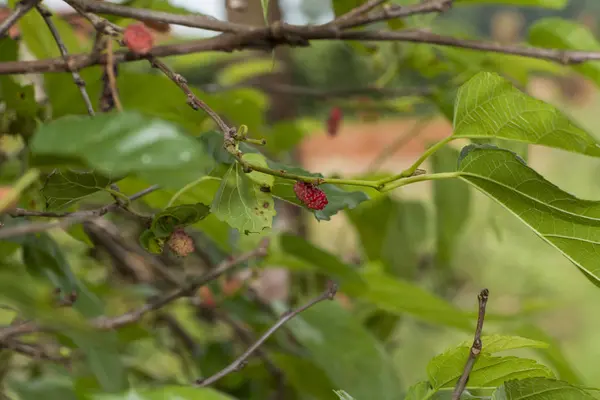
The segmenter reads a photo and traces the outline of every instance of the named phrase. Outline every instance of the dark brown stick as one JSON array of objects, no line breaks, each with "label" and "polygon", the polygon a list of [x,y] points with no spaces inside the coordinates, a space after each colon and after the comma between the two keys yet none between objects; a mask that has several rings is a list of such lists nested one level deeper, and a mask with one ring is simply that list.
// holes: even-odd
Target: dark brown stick
[{"label": "dark brown stick", "polygon": [[[475,40],[462,39],[421,31],[339,31],[339,29],[304,26],[282,25],[278,32],[283,38],[273,39],[270,28],[237,34],[224,34],[211,38],[154,47],[150,54],[155,57],[163,57],[190,54],[209,51],[232,51],[238,49],[261,49],[268,50],[274,46],[290,44],[286,36],[303,39],[305,44],[311,40],[328,40],[333,39],[374,42],[381,41],[390,41],[420,43],[513,55],[550,61],[567,65],[600,60],[600,52],[586,51],[575,51],[507,45]],[[0,74],[13,74],[59,72],[69,71],[69,65],[61,58],[43,60],[29,61],[16,61],[0,63]],[[69,56],[69,62],[74,69],[80,69],[94,65],[106,65],[107,55],[99,56],[86,54]],[[135,54],[125,50],[114,52],[114,63],[120,63],[137,61],[147,57]]]},{"label": "dark brown stick", "polygon": [[[49,10],[38,4],[36,8],[38,12],[43,18],[55,41],[64,60],[67,67],[70,67],[68,51],[56,27],[51,18],[52,14]],[[71,73],[74,83],[78,87],[87,109],[89,115],[94,116],[95,114],[91,101],[87,92],[85,82],[77,70],[71,67],[69,71]]]},{"label": "dark brown stick", "polygon": [[17,3],[14,10],[12,14],[8,16],[5,20],[0,23],[0,37],[4,36],[9,29],[22,17],[30,10],[38,4],[42,0],[24,0]]},{"label": "dark brown stick", "polygon": [[[113,203],[97,209],[75,212],[58,221],[48,222],[44,222],[24,224],[9,228],[0,228],[0,239],[4,239],[12,237],[24,235],[30,233],[40,232],[55,228],[66,228],[70,226],[84,221],[103,216],[109,212],[116,210],[120,207],[120,203]],[[158,185],[154,185],[139,192],[133,195],[129,199],[129,201],[133,201],[146,195],[158,189]]]},{"label": "dark brown stick", "polygon": [[276,323],[270,328],[252,345],[240,356],[225,368],[213,375],[205,379],[200,378],[195,383],[196,386],[205,387],[210,385],[221,379],[225,376],[231,373],[239,370],[244,367],[248,359],[259,347],[263,345],[266,341],[271,336],[288,321],[304,311],[318,303],[327,299],[333,299],[337,290],[337,286],[331,282],[328,288],[320,295],[297,309],[284,313]]},{"label": "dark brown stick", "polygon": [[489,295],[488,289],[483,289],[478,296],[479,306],[478,319],[474,337],[474,340],[469,353],[468,359],[464,368],[463,373],[457,383],[452,395],[452,400],[459,400],[461,395],[465,389],[471,372],[478,357],[482,349],[482,344],[481,337],[486,310],[486,307]]},{"label": "dark brown stick", "polygon": [[[216,279],[223,274],[229,271],[238,265],[253,258],[265,256],[267,251],[268,241],[264,240],[258,248],[235,257],[226,260],[203,275],[195,279],[185,287],[176,289],[147,303],[140,307],[115,317],[108,317],[104,316],[96,318],[90,321],[90,325],[94,328],[100,330],[112,330],[138,321],[149,312],[157,310],[180,298],[192,293],[198,288]],[[0,344],[13,337],[50,330],[32,321],[0,329]]]}]

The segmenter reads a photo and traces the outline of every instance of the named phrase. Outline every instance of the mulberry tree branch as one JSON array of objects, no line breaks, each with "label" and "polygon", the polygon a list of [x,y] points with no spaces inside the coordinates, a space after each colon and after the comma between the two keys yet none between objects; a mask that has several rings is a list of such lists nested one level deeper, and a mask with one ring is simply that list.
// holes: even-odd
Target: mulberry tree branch
[{"label": "mulberry tree branch", "polygon": [[465,389],[471,372],[478,357],[482,349],[482,343],[481,338],[487,303],[489,295],[488,289],[483,289],[478,296],[479,307],[478,314],[478,319],[474,337],[474,340],[469,352],[469,355],[462,374],[457,383],[452,395],[452,400],[459,400],[461,395]]},{"label": "mulberry tree branch", "polygon": [[0,23],[0,37],[4,36],[9,29],[21,18],[42,0],[24,0],[17,3],[15,8],[12,14],[8,16],[5,20]]},{"label": "mulberry tree branch", "polygon": [[65,62],[65,65],[70,68],[69,73],[70,71],[75,84],[78,88],[85,103],[88,114],[92,116],[95,115],[91,101],[87,92],[85,82],[77,70],[72,68],[68,58],[69,54],[65,44],[60,36],[58,30],[52,20],[52,13],[39,4],[35,7],[44,20],[54,39]]},{"label": "mulberry tree branch", "polygon": [[250,357],[280,328],[287,322],[304,311],[320,302],[328,299],[333,300],[337,290],[337,285],[330,282],[327,289],[320,295],[297,309],[291,310],[283,314],[277,322],[270,328],[253,344],[240,356],[229,365],[213,375],[205,379],[201,378],[194,383],[200,387],[205,387],[214,383],[229,374],[239,370],[245,366],[249,357]]}]

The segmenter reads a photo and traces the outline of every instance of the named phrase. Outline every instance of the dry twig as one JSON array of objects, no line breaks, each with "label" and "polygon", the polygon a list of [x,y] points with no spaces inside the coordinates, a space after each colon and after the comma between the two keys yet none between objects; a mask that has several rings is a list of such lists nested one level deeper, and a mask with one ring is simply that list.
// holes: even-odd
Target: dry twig
[{"label": "dry twig", "polygon": [[280,328],[288,321],[309,308],[322,301],[329,299],[333,299],[337,290],[337,285],[330,282],[327,289],[320,295],[299,308],[284,313],[276,323],[270,328],[253,344],[240,356],[229,365],[213,375],[204,379],[200,378],[194,383],[200,387],[205,387],[210,385],[221,379],[225,376],[239,370],[245,366],[249,357],[254,353]]},{"label": "dry twig", "polygon": [[478,297],[479,306],[477,326],[476,327],[473,344],[470,349],[469,355],[462,374],[457,383],[452,395],[452,400],[459,400],[461,395],[465,389],[471,372],[478,357],[482,349],[482,343],[481,338],[484,320],[489,293],[488,289],[483,289],[480,293]]}]

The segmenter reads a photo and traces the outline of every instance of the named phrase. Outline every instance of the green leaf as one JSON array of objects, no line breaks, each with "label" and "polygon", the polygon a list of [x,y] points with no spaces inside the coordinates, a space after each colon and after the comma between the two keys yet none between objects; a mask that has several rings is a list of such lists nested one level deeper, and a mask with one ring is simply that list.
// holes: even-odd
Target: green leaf
[{"label": "green leaf", "polygon": [[[274,184],[275,178],[274,176],[259,172],[253,171],[249,173],[248,172],[247,177],[257,184],[263,186],[271,188]],[[268,165],[266,159],[262,154],[256,153],[252,153],[248,154],[244,154],[242,157],[243,160],[257,166],[268,168]]]},{"label": "green leaf", "polygon": [[[314,214],[317,220],[325,220],[329,221],[331,217],[341,210],[346,209],[353,209],[361,203],[369,199],[368,195],[362,191],[347,191],[339,186],[330,184],[323,184],[318,186],[327,196],[328,202],[327,206],[322,210],[311,210]],[[276,177],[272,192],[274,196],[290,203],[303,206],[297,198],[293,189],[295,181]],[[301,168],[284,165],[272,161],[268,161],[269,167],[275,170],[282,170],[292,174],[313,177],[323,177],[323,175],[318,173],[311,173]]]},{"label": "green leaf", "polygon": [[163,250],[164,244],[164,239],[157,238],[152,230],[148,229],[143,231],[139,239],[140,244],[144,249],[153,254],[161,254]]},{"label": "green leaf", "polygon": [[578,373],[574,370],[562,351],[560,343],[550,336],[537,326],[530,324],[525,324],[517,330],[518,333],[543,342],[548,343],[549,347],[536,349],[537,353],[558,373],[558,377],[573,384],[579,384],[583,383],[581,378]]},{"label": "green leaf", "polygon": [[54,240],[47,233],[41,233],[37,235],[27,235],[23,242],[23,260],[28,270],[28,272],[35,276],[43,276],[50,280],[56,287],[60,288],[63,293],[69,293],[76,289],[77,285],[73,274],[70,267],[60,249]]},{"label": "green leaf", "polygon": [[41,193],[44,197],[46,201],[46,208],[49,210],[56,210],[68,207],[90,195],[104,189],[116,180],[93,171],[81,171],[70,169],[57,169],[48,175],[44,181]]},{"label": "green leaf", "polygon": [[[217,77],[217,82],[223,86],[232,86],[256,77],[262,75],[264,75],[280,71],[280,66],[276,63],[274,64],[272,59],[268,58],[258,58],[237,63],[233,63],[220,70]],[[260,0],[264,2],[269,0]],[[264,5],[263,6],[263,10],[265,10]]]},{"label": "green leaf", "polygon": [[[483,352],[477,359],[469,378],[469,385],[475,387],[486,387],[497,386],[510,379],[523,379],[531,377],[545,377],[550,378],[554,377],[551,370],[534,360],[515,357],[495,357]],[[449,350],[433,358],[427,366],[427,372],[430,383],[434,389],[454,386],[463,372],[470,350],[469,345]]]},{"label": "green leaf", "polygon": [[136,390],[132,389],[127,392],[120,395],[113,395],[99,394],[93,395],[93,400],[235,400],[234,398],[210,388],[196,388],[189,386],[161,386],[157,388],[149,389],[140,389]]},{"label": "green leaf", "polygon": [[268,17],[269,11],[269,0],[261,0],[261,4],[265,25],[269,25]]},{"label": "green leaf", "polygon": [[356,400],[346,392],[342,390],[336,390],[335,393],[338,396],[340,400]]},{"label": "green leaf", "polygon": [[211,212],[215,214],[219,219],[226,222],[231,226],[237,229],[242,233],[260,233],[267,229],[271,228],[273,219],[276,213],[274,206],[273,196],[270,193],[262,191],[260,186],[255,183],[242,171],[242,167],[238,163],[234,163],[228,170],[223,179],[211,206]]},{"label": "green leaf", "polygon": [[168,237],[176,228],[191,225],[205,218],[210,213],[210,208],[206,205],[202,203],[197,203],[170,207],[155,215],[151,227],[152,231],[157,237],[162,238]]},{"label": "green leaf", "polygon": [[565,7],[567,3],[567,0],[455,0],[456,5],[484,4],[492,4],[511,5],[525,7],[529,6],[534,7],[540,7],[552,9],[561,9]]},{"label": "green leaf", "polygon": [[377,199],[362,204],[358,207],[346,212],[351,221],[358,231],[365,254],[370,261],[383,261],[386,266],[386,271],[397,277],[412,278],[417,268],[419,257],[419,248],[423,243],[426,237],[427,216],[425,207],[422,202],[414,201],[397,201],[388,196],[383,196]]},{"label": "green leaf", "polygon": [[315,266],[319,272],[341,280],[342,287],[345,291],[351,289],[359,292],[364,290],[364,282],[355,268],[343,262],[336,256],[320,248],[314,246],[305,239],[299,236],[283,233],[280,237],[280,245],[283,251],[303,261]]},{"label": "green leaf", "polygon": [[600,248],[600,202],[583,200],[561,190],[530,168],[517,156],[512,152],[489,146],[470,145],[463,149],[459,166],[459,176],[502,205],[522,221],[545,241],[557,249],[572,262],[596,285],[600,285],[600,273],[596,256]]},{"label": "green leaf", "polygon": [[366,300],[389,312],[400,314],[407,313],[419,319],[437,324],[468,330],[472,330],[472,322],[469,316],[449,303],[412,283],[398,279],[384,273],[374,265],[368,265],[360,275],[367,284],[366,290],[356,291],[353,295]]},{"label": "green leaf", "polygon": [[[489,336],[482,336],[481,340],[483,344],[482,352],[489,354],[505,351],[523,348],[547,348],[548,344],[540,341],[517,336],[497,335],[491,335]],[[464,347],[469,347],[472,343],[472,341],[465,341],[459,346]]]},{"label": "green leaf", "polygon": [[283,353],[271,354],[271,356],[276,365],[281,369],[285,376],[287,381],[294,387],[297,392],[310,395],[319,400],[334,400],[335,396],[332,392],[333,387],[326,373],[317,366],[308,358],[303,358],[289,354]]},{"label": "green leaf", "polygon": [[49,400],[77,400],[77,397],[73,389],[71,381],[63,377],[51,376],[43,376],[37,379],[30,379],[22,381],[15,380],[9,385],[19,394],[19,398],[23,400],[36,400],[41,398]]},{"label": "green leaf", "polygon": [[[57,244],[47,234],[43,233],[38,235],[28,235],[25,239],[23,247],[23,259],[28,269],[33,275],[45,274],[61,291],[65,295],[74,290],[77,294],[77,301],[71,306],[87,319],[103,315],[103,306],[99,299],[84,286],[74,275],[66,258]],[[82,350],[91,369],[104,390],[112,392],[123,390],[127,387],[125,372],[118,349],[116,333],[112,332],[92,332],[69,328],[63,328],[62,332],[73,340]]]},{"label": "green leaf", "polygon": [[[5,103],[7,110],[15,110],[18,116],[27,117],[35,117],[40,108],[35,99],[34,89],[33,85],[27,85],[23,86],[16,81],[12,75],[0,75],[0,103]],[[4,62],[17,61],[18,57],[18,41],[10,39],[9,37],[0,38],[0,61]]]},{"label": "green leaf", "polygon": [[[574,21],[557,18],[547,18],[536,21],[529,29],[529,43],[537,47],[571,50],[592,51],[600,51],[600,44],[588,28]],[[570,67],[594,81],[596,85],[600,85],[600,65],[596,62],[587,62]]]},{"label": "green leaf", "polygon": [[600,146],[594,138],[567,118],[567,117],[554,107],[527,95],[517,89],[509,82],[496,74],[487,72],[480,72],[473,77],[459,89],[455,104],[453,138],[490,138],[494,137],[541,145],[594,156],[600,156]]},{"label": "green leaf", "polygon": [[81,159],[90,167],[96,169],[102,174],[117,175],[136,174],[149,182],[171,187],[180,187],[196,179],[206,173],[213,165],[212,159],[207,155],[199,142],[185,135],[173,125],[161,120],[148,118],[134,112],[124,112],[116,114],[105,114],[94,117],[68,116],[41,126],[32,139],[31,146],[33,154],[62,156]]},{"label": "green leaf", "polygon": [[403,400],[421,400],[426,399],[431,389],[430,383],[426,381],[422,381],[415,384],[409,388]]},{"label": "green leaf", "polygon": [[519,400],[523,399],[532,400],[592,400],[597,399],[584,389],[574,386],[566,382],[552,379],[542,378],[532,378],[521,380],[511,380],[506,382],[495,391],[492,396],[492,400]]},{"label": "green leaf", "polygon": [[[38,59],[42,59],[60,57],[60,52],[58,46],[44,20],[34,8],[32,11],[25,14],[18,22],[18,26],[29,51]],[[51,18],[59,33],[67,49],[71,53],[77,53],[81,51],[81,48],[71,26],[65,21],[54,16]],[[15,0],[10,0],[11,5],[14,6]],[[70,84],[75,86],[70,76],[71,81]]]},{"label": "green leaf", "polygon": [[361,5],[367,1],[365,0],[332,0],[333,8],[336,18],[344,14]]},{"label": "green leaf", "polygon": [[346,310],[336,301],[326,301],[312,307],[290,321],[287,325],[296,339],[300,342],[310,354],[312,359],[329,377],[331,381],[337,388],[342,387],[358,399],[368,399],[389,400],[396,399],[400,389],[398,378],[388,354],[380,343]]},{"label": "green leaf", "polygon": [[[469,215],[470,207],[470,188],[464,183],[445,180],[438,180],[433,182],[433,195],[436,214],[436,249],[435,258],[437,268],[443,271],[449,271],[460,235]],[[432,171],[436,173],[455,171],[459,152],[451,147],[446,146],[433,154],[431,158]]]}]

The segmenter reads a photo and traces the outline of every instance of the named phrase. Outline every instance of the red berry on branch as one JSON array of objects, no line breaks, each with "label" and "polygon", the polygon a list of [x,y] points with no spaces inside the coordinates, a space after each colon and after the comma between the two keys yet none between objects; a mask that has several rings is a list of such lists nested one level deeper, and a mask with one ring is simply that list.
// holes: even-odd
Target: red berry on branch
[{"label": "red berry on branch", "polygon": [[315,210],[323,210],[328,203],[327,195],[320,189],[313,185],[309,183],[297,181],[294,185],[294,191],[299,200],[303,203],[309,208]]},{"label": "red berry on branch", "polygon": [[134,23],[127,26],[123,34],[123,41],[131,52],[142,55],[149,53],[153,46],[154,39],[150,30],[142,23]]},{"label": "red berry on branch", "polygon": [[339,130],[341,123],[343,115],[342,111],[339,107],[335,107],[330,110],[329,117],[327,121],[327,132],[329,136],[336,136]]}]

